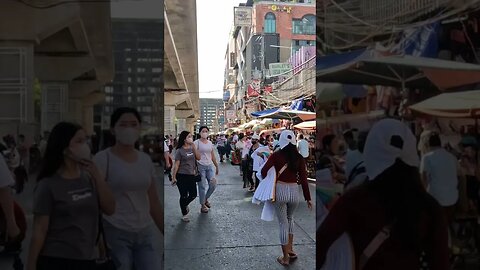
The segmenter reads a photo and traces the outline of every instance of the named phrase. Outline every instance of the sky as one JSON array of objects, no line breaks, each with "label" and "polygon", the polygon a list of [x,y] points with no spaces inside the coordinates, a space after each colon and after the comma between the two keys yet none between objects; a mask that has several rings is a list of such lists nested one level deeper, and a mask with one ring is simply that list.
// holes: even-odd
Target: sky
[{"label": "sky", "polygon": [[228,39],[233,23],[233,7],[246,2],[246,0],[197,0],[197,28],[198,50],[199,84],[200,98],[222,98],[223,96],[225,60],[225,55],[227,47]]}]

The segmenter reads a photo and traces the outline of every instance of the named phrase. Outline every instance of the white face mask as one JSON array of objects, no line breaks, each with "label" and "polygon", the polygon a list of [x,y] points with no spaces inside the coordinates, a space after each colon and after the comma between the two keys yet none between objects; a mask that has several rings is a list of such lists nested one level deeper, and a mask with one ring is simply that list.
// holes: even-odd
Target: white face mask
[{"label": "white face mask", "polygon": [[116,139],[121,143],[125,145],[134,145],[135,143],[139,138],[139,132],[137,129],[133,128],[116,128],[115,131]]},{"label": "white face mask", "polygon": [[188,138],[187,137],[186,142],[190,144],[193,143],[193,139],[192,138]]},{"label": "white face mask", "polygon": [[205,139],[208,137],[208,132],[202,132],[201,135],[202,138]]},{"label": "white face mask", "polygon": [[70,149],[71,154],[73,155],[75,159],[80,160],[90,160],[91,158],[91,152],[90,148],[87,143],[85,143],[81,145],[74,149]]}]

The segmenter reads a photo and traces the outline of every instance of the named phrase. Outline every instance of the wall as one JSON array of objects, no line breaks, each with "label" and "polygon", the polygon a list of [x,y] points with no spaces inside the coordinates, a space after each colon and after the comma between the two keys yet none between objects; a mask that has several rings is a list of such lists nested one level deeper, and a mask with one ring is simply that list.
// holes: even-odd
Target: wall
[{"label": "wall", "polygon": [[292,19],[300,19],[304,16],[308,14],[315,15],[316,13],[315,6],[302,6],[275,4],[281,7],[285,6],[291,8],[290,14],[285,11],[272,11],[270,7],[274,4],[257,4],[254,9],[254,33],[262,33],[263,31],[264,20],[267,13],[271,12],[275,14],[276,18],[277,33],[280,33],[280,40],[315,40],[317,36],[313,35],[297,35],[292,33]]}]

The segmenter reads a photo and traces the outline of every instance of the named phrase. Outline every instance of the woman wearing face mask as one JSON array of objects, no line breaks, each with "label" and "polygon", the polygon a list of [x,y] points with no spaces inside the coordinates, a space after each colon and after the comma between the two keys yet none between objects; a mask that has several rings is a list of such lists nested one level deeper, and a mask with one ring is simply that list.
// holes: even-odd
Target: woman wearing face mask
[{"label": "woman wearing face mask", "polygon": [[179,137],[179,141],[175,153],[175,163],[173,169],[173,176],[172,185],[177,185],[180,193],[180,207],[183,215],[182,219],[185,223],[190,221],[188,217],[189,209],[188,205],[196,198],[197,194],[196,184],[194,176],[197,174],[196,161],[201,159],[200,153],[198,152],[194,143],[192,133],[183,130]]},{"label": "woman wearing face mask", "polygon": [[113,215],[115,208],[115,201],[103,175],[91,160],[90,149],[86,143],[86,133],[79,125],[64,122],[56,125],[51,132],[46,148],[44,160],[44,165],[39,174],[34,196],[34,217],[33,232],[27,264],[27,270],[54,270],[59,269],[86,270],[95,269],[95,251],[98,229],[100,211],[107,215]]},{"label": "woman wearing face mask", "polygon": [[[216,160],[213,143],[207,140],[209,132],[208,127],[202,126],[199,130],[201,138],[195,142],[195,147],[200,154],[201,158],[198,162],[198,169],[200,174],[202,178],[202,181],[198,183],[199,198],[201,206],[201,213],[208,213],[210,207],[211,208],[210,202],[208,200],[213,193],[216,187],[216,180],[215,176],[219,174],[219,169],[218,164]],[[215,167],[215,172],[214,169],[214,165]]]},{"label": "woman wearing face mask", "polygon": [[163,212],[158,195],[155,180],[155,167],[149,155],[135,149],[135,143],[140,139],[140,130],[141,118],[138,112],[132,108],[118,108],[111,116],[111,130],[115,138],[115,143],[112,147],[100,152],[95,156],[94,161],[106,176],[106,181],[111,188],[116,202],[116,213],[111,216],[105,216],[103,221],[107,241],[112,250],[112,258],[118,270],[129,270],[133,269],[152,270],[161,269],[161,247],[157,244],[162,240],[159,231],[163,234]]}]

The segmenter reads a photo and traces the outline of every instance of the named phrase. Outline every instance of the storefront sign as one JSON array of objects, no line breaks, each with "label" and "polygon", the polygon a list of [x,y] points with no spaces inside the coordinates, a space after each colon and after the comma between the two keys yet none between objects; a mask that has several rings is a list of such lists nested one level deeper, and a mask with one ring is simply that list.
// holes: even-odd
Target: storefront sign
[{"label": "storefront sign", "polygon": [[234,7],[234,23],[235,27],[248,26],[252,26],[252,8],[250,7]]},{"label": "storefront sign", "polygon": [[229,120],[233,120],[237,118],[236,115],[236,111],[234,110],[226,110],[226,119]]},{"label": "storefront sign", "polygon": [[292,70],[292,65],[289,63],[270,63],[269,66],[270,73],[270,77],[278,76],[283,74],[287,73]]},{"label": "storefront sign", "polygon": [[271,5],[269,8],[271,10],[275,12],[282,12],[291,13],[292,7],[286,6]]}]

